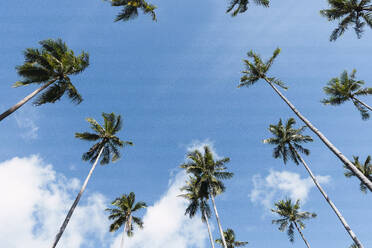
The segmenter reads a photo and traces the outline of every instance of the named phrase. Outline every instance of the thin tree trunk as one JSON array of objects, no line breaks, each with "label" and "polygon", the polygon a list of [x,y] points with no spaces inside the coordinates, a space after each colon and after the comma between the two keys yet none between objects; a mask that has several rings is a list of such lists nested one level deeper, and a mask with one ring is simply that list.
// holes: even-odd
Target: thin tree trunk
[{"label": "thin tree trunk", "polygon": [[336,214],[339,219],[350,236],[355,243],[359,248],[363,248],[363,246],[354,233],[340,212],[335,205],[330,199],[326,193],[323,189],[319,184],[317,180],[308,166],[301,156],[296,152],[299,158],[302,163],[317,187],[328,203]]},{"label": "thin tree trunk", "polygon": [[303,234],[298,226],[296,222],[294,222],[296,228],[300,234],[305,243],[308,248],[310,248],[310,246],[308,242],[305,238]]},{"label": "thin tree trunk", "polygon": [[54,79],[46,83],[27,96],[20,101],[12,107],[7,110],[1,114],[0,115],[0,121],[1,121],[8,116],[14,112],[19,108],[26,103],[36,95],[43,90],[56,81],[56,79]]},{"label": "thin tree trunk", "polygon": [[274,90],[286,103],[299,118],[315,133],[332,152],[345,164],[347,168],[351,170],[360,180],[362,182],[368,187],[371,192],[372,190],[372,182],[362,173],[336,148],[316,127],[312,125],[312,123],[303,116],[287,98],[276,88],[268,78],[265,78],[265,80]]},{"label": "thin tree trunk", "polygon": [[209,223],[208,218],[205,212],[203,210],[204,219],[205,219],[208,230],[209,237],[211,244],[212,248],[215,248],[214,243],[214,242],[210,228],[210,227]]},{"label": "thin tree trunk", "polygon": [[214,198],[213,193],[210,194],[213,205],[214,210],[218,225],[220,234],[221,235],[221,239],[223,243],[224,248],[227,248],[227,246],[224,235],[222,227],[220,221],[216,206]]},{"label": "thin tree trunk", "polygon": [[370,111],[372,111],[372,107],[371,107],[365,103],[358,99],[354,97],[351,98],[365,107]]},{"label": "thin tree trunk", "polygon": [[123,248],[124,246],[124,238],[126,231],[127,223],[125,223],[124,228],[124,229],[121,241],[120,248]]},{"label": "thin tree trunk", "polygon": [[55,248],[59,241],[62,235],[65,230],[70,219],[81,197],[93,172],[101,155],[103,151],[104,147],[100,149],[100,151],[88,175],[85,180],[83,185],[75,200],[72,205],[60,229],[55,238],[55,240],[52,246],[50,247]]}]

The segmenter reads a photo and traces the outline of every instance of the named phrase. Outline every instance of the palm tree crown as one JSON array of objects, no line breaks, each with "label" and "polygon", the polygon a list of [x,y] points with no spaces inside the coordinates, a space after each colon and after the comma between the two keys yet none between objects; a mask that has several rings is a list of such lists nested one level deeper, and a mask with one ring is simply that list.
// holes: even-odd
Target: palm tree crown
[{"label": "palm tree crown", "polygon": [[316,213],[304,212],[300,212],[300,202],[298,199],[294,205],[290,199],[285,200],[281,200],[275,204],[276,209],[271,209],[271,211],[280,215],[282,218],[272,221],[273,224],[279,224],[279,231],[285,231],[287,228],[287,232],[290,242],[294,242],[294,229],[298,224],[302,230],[306,227],[302,220],[305,220],[316,217]]},{"label": "palm tree crown", "polygon": [[361,38],[362,32],[363,34],[365,23],[372,28],[372,14],[371,16],[372,9],[371,0],[328,0],[330,7],[329,9],[320,10],[320,14],[325,17],[330,21],[339,20],[338,26],[332,33],[330,37],[330,41],[334,41],[343,34],[352,24],[358,38]]},{"label": "palm tree crown", "polygon": [[24,79],[15,83],[13,86],[16,87],[35,83],[38,84],[43,84],[51,81],[55,82],[45,90],[46,91],[37,98],[34,103],[36,105],[41,105],[47,103],[53,103],[60,99],[66,91],[68,96],[73,102],[78,103],[82,102],[82,97],[72,83],[69,76],[81,73],[89,64],[89,57],[88,53],[82,52],[79,56],[75,56],[73,51],[69,49],[65,43],[60,39],[55,40],[49,39],[47,40],[40,41],[41,49],[29,48],[24,52],[25,60],[24,64],[16,67],[17,72]]},{"label": "palm tree crown", "polygon": [[[367,178],[372,181],[372,171],[371,156],[368,156],[363,164],[362,165],[359,161],[359,157],[357,156],[353,156],[354,160],[353,164],[357,167],[357,169],[363,173]],[[367,193],[367,187],[364,183],[360,182],[360,190],[365,193]],[[348,170],[348,171],[344,173],[346,177],[350,177],[355,176],[355,174]]]},{"label": "palm tree crown", "polygon": [[[224,230],[224,235],[227,245],[228,248],[231,248],[240,247],[244,246],[248,244],[248,242],[242,241],[235,241],[235,234],[233,230],[229,228],[225,231]],[[220,239],[216,239],[216,243],[222,245],[222,240]]]},{"label": "palm tree crown", "polygon": [[[243,13],[247,11],[249,2],[249,0],[231,0],[230,4],[226,12],[228,13],[231,12],[237,5],[237,8],[230,14],[233,16],[235,16],[239,14],[239,13]],[[257,5],[261,5],[265,7],[269,7],[270,0],[255,0],[254,1]]]},{"label": "palm tree crown", "polygon": [[305,130],[306,126],[303,126],[298,129],[294,129],[292,126],[297,122],[293,118],[289,118],[284,126],[281,119],[280,119],[277,125],[270,125],[269,130],[274,136],[273,138],[269,138],[264,140],[263,142],[277,146],[274,149],[273,154],[274,158],[282,158],[285,164],[289,158],[298,165],[299,163],[299,156],[298,152],[304,153],[305,155],[309,155],[310,151],[299,144],[304,143],[311,142],[314,140],[309,136],[301,134]]},{"label": "palm tree crown", "polygon": [[156,21],[156,16],[155,12],[156,6],[148,3],[144,0],[108,0],[111,2],[111,6],[113,6],[118,7],[123,6],[123,8],[121,12],[117,15],[115,21],[127,21],[136,18],[138,15],[138,9],[142,10],[144,14],[148,14],[151,15],[153,21]]},{"label": "palm tree crown", "polygon": [[116,116],[114,113],[108,114],[103,112],[102,114],[104,121],[103,127],[97,123],[97,121],[91,118],[85,119],[91,124],[91,128],[96,133],[83,132],[85,133],[76,133],[74,137],[89,141],[98,141],[89,150],[89,151],[83,154],[82,159],[86,161],[90,160],[91,164],[96,160],[100,153],[101,149],[103,149],[102,154],[102,158],[100,162],[101,165],[108,164],[112,159],[112,163],[116,161],[121,157],[119,149],[126,145],[133,145],[133,143],[129,141],[123,141],[118,138],[115,134],[122,129],[122,120],[120,115]]},{"label": "palm tree crown", "polygon": [[329,97],[322,100],[322,103],[327,104],[335,105],[339,105],[347,101],[351,100],[362,115],[362,119],[368,119],[369,117],[368,109],[364,106],[362,102],[356,98],[356,96],[371,95],[372,93],[372,88],[362,88],[365,82],[360,80],[358,82],[355,78],[356,70],[354,69],[350,75],[350,77],[346,71],[343,72],[340,77],[332,78],[328,83],[323,89],[324,91]]},{"label": "palm tree crown", "polygon": [[133,216],[132,214],[137,211],[143,208],[146,208],[147,206],[145,202],[137,202],[135,205],[135,195],[132,191],[129,195],[124,194],[120,198],[116,198],[112,203],[115,208],[108,208],[105,210],[110,212],[109,219],[114,221],[110,226],[110,232],[117,231],[121,226],[126,225],[126,232],[128,236],[133,236],[133,227],[132,222],[136,224],[138,227],[143,228],[143,221],[138,217]]}]

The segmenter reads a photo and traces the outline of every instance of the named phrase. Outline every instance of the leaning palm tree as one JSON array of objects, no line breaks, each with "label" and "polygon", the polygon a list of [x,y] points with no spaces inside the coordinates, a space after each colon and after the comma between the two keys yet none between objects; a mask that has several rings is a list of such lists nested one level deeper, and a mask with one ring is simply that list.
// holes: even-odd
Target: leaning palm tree
[{"label": "leaning palm tree", "polygon": [[59,100],[66,93],[69,98],[75,103],[80,104],[83,99],[71,81],[70,76],[81,73],[89,64],[89,55],[83,51],[79,56],[75,56],[73,51],[69,49],[65,43],[60,39],[55,40],[50,39],[39,42],[41,46],[41,49],[29,48],[24,51],[25,63],[22,65],[16,67],[17,73],[24,79],[17,82],[12,87],[26,86],[32,84],[40,84],[41,86],[16,104],[0,115],[0,121],[7,117],[42,91],[46,89],[33,103],[37,106],[47,103],[53,103]]},{"label": "leaning palm tree", "polygon": [[233,173],[226,171],[227,167],[224,165],[231,159],[225,158],[218,160],[214,160],[212,152],[208,146],[204,146],[204,154],[197,150],[189,153],[187,157],[190,160],[186,163],[181,165],[180,167],[186,169],[186,172],[194,175],[196,179],[196,184],[199,191],[204,192],[209,196],[211,200],[213,205],[216,218],[224,248],[228,248],[226,242],[224,238],[223,231],[217,209],[215,202],[215,196],[225,191],[225,187],[221,179],[229,179],[233,177]]},{"label": "leaning palm tree", "polygon": [[124,229],[122,237],[121,242],[120,248],[124,248],[124,237],[126,232],[128,237],[133,236],[133,227],[132,223],[135,223],[139,228],[143,228],[143,222],[141,218],[133,216],[132,214],[137,211],[143,208],[146,208],[147,206],[145,202],[137,202],[135,205],[135,195],[132,191],[129,195],[123,195],[119,198],[116,198],[111,204],[116,208],[109,208],[105,210],[110,212],[109,219],[114,221],[110,226],[110,232],[118,231],[117,230],[124,225]]},{"label": "leaning palm tree", "polygon": [[328,0],[330,7],[329,9],[320,10],[320,14],[325,17],[330,21],[339,20],[338,26],[332,33],[330,37],[330,41],[334,41],[344,33],[351,25],[354,29],[358,38],[361,38],[362,32],[363,34],[365,24],[372,28],[372,7],[371,0]]},{"label": "leaning palm tree", "polygon": [[323,88],[324,92],[330,97],[322,100],[322,103],[326,104],[335,105],[339,105],[349,100],[353,102],[353,103],[360,112],[364,120],[368,119],[369,115],[368,111],[372,111],[372,107],[371,107],[362,101],[357,98],[357,96],[363,96],[372,94],[372,88],[361,88],[365,82],[360,80],[359,81],[355,80],[356,71],[354,68],[349,78],[347,71],[343,72],[340,77],[333,78],[328,82],[327,86]]},{"label": "leaning palm tree", "polygon": [[293,118],[289,118],[285,125],[283,125],[281,118],[277,125],[270,125],[269,130],[274,136],[273,138],[264,139],[264,143],[275,145],[273,153],[274,158],[282,158],[284,163],[286,164],[289,157],[297,166],[301,162],[312,179],[314,183],[333,210],[354,242],[360,246],[358,247],[363,247],[361,243],[353,232],[340,212],[321,186],[307,164],[302,157],[300,153],[307,155],[311,152],[300,144],[314,141],[310,136],[302,134],[306,127],[305,125],[298,129],[293,128],[293,126],[296,122]]},{"label": "leaning palm tree", "polygon": [[310,246],[308,242],[305,238],[301,230],[305,228],[305,223],[304,225],[303,220],[317,217],[315,213],[305,212],[300,212],[300,202],[298,199],[294,205],[292,202],[291,199],[281,200],[275,204],[276,209],[271,209],[271,211],[280,215],[282,218],[272,221],[273,224],[279,224],[279,230],[283,232],[287,229],[287,232],[290,242],[294,242],[294,228],[296,228],[299,233],[304,241],[307,247],[310,248]]},{"label": "leaning palm tree", "polygon": [[86,119],[91,125],[91,129],[93,129],[94,133],[85,132],[81,133],[76,133],[74,137],[88,141],[98,141],[89,150],[89,151],[83,154],[82,159],[85,161],[89,161],[93,164],[84,182],[63,223],[53,242],[52,248],[55,248],[59,241],[77,205],[98,162],[101,158],[100,165],[107,165],[110,161],[114,162],[118,160],[121,155],[119,149],[127,145],[133,145],[133,143],[129,141],[122,141],[116,136],[117,132],[121,130],[122,126],[122,120],[120,115],[116,116],[114,113],[108,114],[103,112],[104,125],[102,126],[95,120],[91,118]]},{"label": "leaning palm tree", "polygon": [[[232,11],[231,15],[233,16],[237,16],[239,13],[243,13],[247,11],[249,2],[249,0],[231,0],[230,3],[230,4],[226,12],[227,13],[231,12]],[[254,0],[254,2],[258,5],[264,6],[265,7],[269,7],[270,0]],[[236,7],[237,7],[234,11],[232,10]]]},{"label": "leaning palm tree", "polygon": [[208,202],[208,196],[207,192],[201,192],[198,188],[196,182],[197,184],[197,180],[194,176],[190,176],[188,181],[187,181],[185,186],[181,188],[181,191],[185,191],[186,193],[179,195],[183,197],[189,201],[189,205],[187,207],[185,211],[185,215],[189,215],[190,218],[193,218],[196,214],[199,209],[202,214],[201,218],[202,222],[206,223],[208,231],[209,238],[211,243],[211,247],[214,248],[214,243],[211,231],[209,221],[210,216],[211,218],[211,211]]},{"label": "leaning palm tree", "polygon": [[244,60],[246,66],[246,70],[242,71],[243,75],[240,80],[241,82],[238,87],[242,87],[244,86],[248,87],[253,85],[262,78],[269,85],[302,121],[313,131],[332,152],[344,163],[346,167],[352,171],[371,191],[372,189],[372,181],[370,180],[353,165],[351,161],[346,158],[315,126],[297,110],[293,104],[279,91],[275,85],[287,89],[283,82],[276,78],[267,76],[268,71],[272,65],[274,60],[280,53],[280,49],[278,47],[274,52],[273,56],[267,61],[263,62],[259,55],[252,51],[248,52],[248,57],[253,59],[253,63],[248,60]]},{"label": "leaning palm tree", "polygon": [[[367,177],[371,180],[372,180],[372,169],[371,156],[368,156],[363,164],[363,166],[359,161],[359,157],[357,156],[353,156],[354,160],[353,164],[357,167],[359,171],[360,171]],[[366,185],[361,182],[360,185],[360,189],[363,193],[367,193],[367,189]],[[343,174],[347,177],[351,177],[356,175],[355,174],[348,170],[348,171]]]},{"label": "leaning palm tree", "polygon": [[[248,242],[242,241],[235,241],[235,234],[233,230],[229,228],[225,231],[224,230],[224,235],[227,245],[228,248],[242,247],[248,244]],[[220,239],[216,239],[216,243],[222,245],[222,240]]]},{"label": "leaning palm tree", "polygon": [[148,3],[144,0],[105,0],[110,2],[111,6],[118,7],[123,7],[122,11],[116,16],[115,22],[120,21],[127,21],[136,18],[138,15],[138,10],[141,9],[144,14],[149,14],[152,18],[153,21],[156,21],[156,16],[155,12],[156,6]]}]

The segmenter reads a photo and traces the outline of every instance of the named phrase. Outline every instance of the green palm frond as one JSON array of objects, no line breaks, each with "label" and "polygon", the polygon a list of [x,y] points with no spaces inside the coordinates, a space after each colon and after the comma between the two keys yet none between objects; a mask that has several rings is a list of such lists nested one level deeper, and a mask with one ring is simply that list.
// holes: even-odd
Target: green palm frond
[{"label": "green palm frond", "polygon": [[[231,15],[233,16],[237,16],[238,14],[246,12],[248,9],[249,0],[231,0],[231,1],[227,10],[226,13],[228,13],[232,11]],[[268,0],[254,0],[255,4],[260,5],[265,7],[269,7],[270,1]],[[234,11],[233,9],[236,7],[236,8]]]},{"label": "green palm frond", "polygon": [[[227,248],[243,247],[244,246],[248,244],[248,242],[244,241],[236,241],[235,238],[235,233],[232,229],[228,228],[227,230],[223,232],[224,236],[227,246]],[[215,242],[223,247],[223,244],[222,239],[216,239]]]},{"label": "green palm frond", "polygon": [[115,22],[120,21],[128,21],[137,17],[138,15],[138,10],[140,9],[143,13],[151,16],[153,21],[157,21],[156,16],[155,10],[157,7],[143,0],[109,0],[111,4],[111,6],[118,7],[123,7],[123,8],[120,13],[116,16],[115,21]]},{"label": "green palm frond", "polygon": [[[358,156],[353,156],[354,161],[353,162],[354,166],[361,172],[370,180],[372,181],[372,169],[371,156],[368,156],[363,164],[360,163],[359,158]],[[349,178],[355,176],[355,174],[349,170],[348,169],[345,165],[344,168],[348,170],[344,173],[345,176]],[[366,185],[361,182],[360,183],[360,189],[363,193],[367,193],[368,188],[367,187]]]}]

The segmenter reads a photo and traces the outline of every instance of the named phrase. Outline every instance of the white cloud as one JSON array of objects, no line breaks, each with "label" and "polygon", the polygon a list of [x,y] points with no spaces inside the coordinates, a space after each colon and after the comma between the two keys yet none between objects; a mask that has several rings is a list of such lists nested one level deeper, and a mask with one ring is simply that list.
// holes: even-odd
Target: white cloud
[{"label": "white cloud", "polygon": [[[190,219],[186,216],[184,214],[187,204],[186,200],[177,196],[181,194],[179,188],[184,185],[186,178],[185,172],[179,172],[171,183],[169,189],[161,199],[153,205],[147,208],[147,210],[143,218],[144,224],[144,228],[141,230],[136,230],[134,236],[130,238],[125,237],[126,248],[145,248],[149,247],[154,248],[179,248],[194,247],[203,248],[207,234],[205,225],[201,222],[200,217],[196,216],[192,219]],[[111,248],[115,248],[119,247],[121,237],[121,233],[119,233],[116,238],[115,242],[111,246]]]},{"label": "white cloud", "polygon": [[18,127],[24,130],[24,132],[20,133],[20,136],[25,139],[36,139],[38,135],[38,131],[39,127],[36,125],[35,121],[37,118],[37,113],[35,109],[26,105],[13,114],[16,121]]},{"label": "white cloud", "polygon": [[205,139],[204,141],[195,140],[190,143],[186,148],[187,152],[192,152],[196,150],[200,151],[203,155],[204,153],[204,147],[207,146],[209,147],[212,154],[215,159],[219,159],[223,158],[218,155],[214,146],[214,142],[210,141],[209,139]]},{"label": "white cloud", "polygon": [[[269,208],[273,208],[273,202],[284,197],[289,197],[294,200],[300,199],[304,204],[308,198],[308,196],[310,191],[315,185],[310,177],[305,178],[301,178],[300,174],[295,173],[287,171],[281,171],[270,170],[269,175],[263,179],[261,175],[258,174],[253,176],[253,183],[254,187],[250,194],[250,198],[252,202],[259,203],[263,205],[264,207]],[[330,180],[330,176],[316,176],[319,183],[328,183]]]},{"label": "white cloud", "polygon": [[[69,207],[74,199],[76,191],[80,186],[80,182],[76,179],[69,180],[61,175],[57,175],[51,165],[47,165],[37,156],[32,156],[27,158],[16,158],[0,163],[0,189],[1,201],[0,222],[0,243],[2,247],[12,248],[25,247],[34,248],[49,247],[61,224]],[[87,200],[87,204],[79,204],[64,234],[59,243],[58,247],[73,248],[81,247],[83,243],[88,244],[87,240],[97,243],[103,242],[105,232],[107,232],[108,222],[103,210],[106,208],[105,198],[101,195],[96,193],[85,196]],[[89,245],[85,247],[93,247]]]}]

